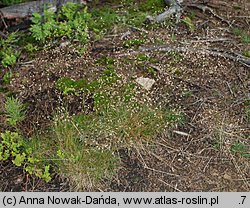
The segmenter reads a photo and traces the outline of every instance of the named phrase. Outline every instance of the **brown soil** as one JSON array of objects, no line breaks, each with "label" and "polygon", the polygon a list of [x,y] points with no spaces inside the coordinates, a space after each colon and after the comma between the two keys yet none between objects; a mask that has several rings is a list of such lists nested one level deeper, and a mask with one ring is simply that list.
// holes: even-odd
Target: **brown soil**
[{"label": "brown soil", "polygon": [[[180,109],[185,116],[185,124],[176,127],[172,131],[167,130],[157,137],[151,145],[145,145],[131,150],[121,149],[118,153],[122,161],[117,174],[111,181],[103,180],[107,191],[250,191],[250,173],[249,158],[233,154],[230,148],[233,143],[239,141],[250,147],[249,137],[250,129],[245,112],[246,104],[243,99],[249,98],[249,67],[239,62],[220,57],[198,53],[166,53],[153,51],[146,53],[153,60],[142,64],[136,59],[137,55],[129,52],[140,51],[139,47],[124,48],[121,36],[129,30],[131,32],[127,39],[140,39],[144,37],[146,41],[142,47],[149,47],[159,45],[184,46],[202,48],[218,48],[222,50],[240,53],[250,49],[250,44],[243,44],[239,37],[232,33],[227,23],[209,12],[203,13],[198,9],[187,7],[185,14],[195,10],[196,16],[193,21],[197,29],[191,33],[182,22],[173,27],[167,26],[155,27],[146,33],[143,30],[115,28],[101,40],[96,42],[90,42],[86,55],[79,55],[75,49],[76,45],[65,47],[57,46],[50,50],[37,53],[31,60],[26,57],[18,63],[15,70],[20,74],[14,77],[8,89],[16,94],[28,106],[27,119],[20,124],[23,135],[30,136],[36,132],[43,133],[47,130],[54,112],[58,107],[67,105],[70,113],[75,114],[81,110],[81,98],[74,96],[65,96],[56,90],[55,82],[58,78],[63,77],[94,79],[100,75],[103,70],[101,65],[96,64],[96,60],[102,57],[109,57],[114,59],[118,73],[127,78],[141,75],[155,79],[156,83],[150,92],[144,92],[153,103]],[[33,176],[28,175],[8,162],[0,162],[0,190],[5,191],[71,191],[68,183],[57,175],[51,182],[47,184]],[[223,1],[208,1],[215,13],[224,19],[232,21],[235,27],[244,27],[246,31],[250,29],[249,9],[247,1],[238,1],[222,6]],[[4,101],[4,96],[0,94],[1,112]],[[157,72],[153,75],[148,73],[148,68],[152,68]],[[1,115],[1,129],[5,129],[4,119]],[[241,5],[239,10],[237,6]]]}]

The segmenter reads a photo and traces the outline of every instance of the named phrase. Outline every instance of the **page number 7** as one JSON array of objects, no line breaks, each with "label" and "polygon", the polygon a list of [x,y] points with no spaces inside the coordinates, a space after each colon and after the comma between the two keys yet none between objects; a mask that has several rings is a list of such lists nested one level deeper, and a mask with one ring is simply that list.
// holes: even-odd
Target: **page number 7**
[{"label": "page number 7", "polygon": [[244,204],[244,202],[246,198],[246,196],[241,196],[242,200],[241,204]]}]

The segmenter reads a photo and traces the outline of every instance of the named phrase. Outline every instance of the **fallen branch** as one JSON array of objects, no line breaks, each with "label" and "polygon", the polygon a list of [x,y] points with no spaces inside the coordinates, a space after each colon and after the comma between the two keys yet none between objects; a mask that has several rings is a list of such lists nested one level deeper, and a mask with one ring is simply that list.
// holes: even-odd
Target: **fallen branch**
[{"label": "fallen branch", "polygon": [[227,20],[215,13],[213,9],[207,6],[206,6],[199,4],[185,4],[185,6],[189,7],[193,7],[199,9],[200,11],[201,9],[204,14],[207,10],[209,12],[218,19],[221,20],[221,21],[226,23],[230,26],[231,26],[231,22]]},{"label": "fallen branch", "polygon": [[141,48],[141,51],[144,52],[154,51],[169,52],[181,52],[200,53],[207,54],[209,55],[222,57],[227,58],[231,60],[239,62],[247,66],[248,67],[250,67],[250,58],[245,57],[240,54],[232,52],[228,52],[220,49],[199,48],[181,47],[160,46],[154,46],[156,47],[146,48]]},{"label": "fallen branch", "polygon": [[183,44],[192,43],[202,43],[206,42],[204,43],[209,42],[228,42],[233,40],[226,38],[211,38],[209,39],[202,39],[192,40],[184,42],[180,42]]},{"label": "fallen branch", "polygon": [[155,17],[149,16],[146,19],[147,22],[154,23],[159,23],[164,21],[170,17],[171,16],[175,14],[176,16],[176,21],[178,22],[180,21],[181,13],[182,9],[180,3],[183,1],[179,0],[165,0],[165,2],[169,8],[164,12]]},{"label": "fallen branch", "polygon": [[67,3],[67,2],[82,3],[82,4],[86,3],[85,1],[81,0],[41,0],[37,1],[34,1],[22,3],[6,7],[0,9],[0,13],[1,13],[3,18],[10,19],[20,18],[31,17],[33,13],[43,13],[44,7],[44,5],[48,5],[48,8],[51,9],[56,10],[58,6],[61,6]]},{"label": "fallen branch", "polygon": [[207,48],[202,48],[182,47],[177,47],[165,45],[161,45],[163,46],[155,46],[147,48],[143,48],[143,47],[138,51],[131,52],[126,54],[121,54],[117,56],[120,56],[133,55],[145,52],[159,51],[160,52],[182,52],[197,53],[206,54],[219,57],[223,57],[231,60],[236,61],[250,68],[250,58],[245,57],[240,54],[234,52],[230,52],[219,49]]}]

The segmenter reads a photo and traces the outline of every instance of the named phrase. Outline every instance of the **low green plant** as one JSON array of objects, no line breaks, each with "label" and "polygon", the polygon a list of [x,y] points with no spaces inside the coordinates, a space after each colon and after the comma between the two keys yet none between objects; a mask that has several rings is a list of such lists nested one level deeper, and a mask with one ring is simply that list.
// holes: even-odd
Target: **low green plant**
[{"label": "low green plant", "polygon": [[[62,80],[58,83],[59,89],[65,92],[75,93],[80,91],[84,93],[86,98],[90,93],[94,103],[94,111],[89,115],[82,115],[79,117],[78,124],[83,127],[84,135],[88,135],[92,138],[91,134],[94,133],[95,137],[103,137],[95,135],[97,131],[102,135],[113,135],[114,140],[124,141],[131,140],[149,139],[149,137],[152,137],[163,128],[164,124],[182,123],[183,119],[182,115],[170,110],[165,110],[161,109],[155,110],[149,107],[145,104],[141,104],[135,100],[135,84],[131,83],[121,84],[119,77],[114,70],[106,70],[100,77],[99,79],[88,83],[85,82],[83,89],[77,85],[78,81],[69,80],[67,88],[61,86],[65,86],[66,82],[61,83]],[[147,123],[146,120],[151,121]]]},{"label": "low green plant", "polygon": [[242,53],[242,54],[247,57],[250,58],[250,50],[247,50]]},{"label": "low green plant", "polygon": [[13,76],[13,74],[10,70],[10,72],[6,72],[3,77],[3,80],[4,84],[10,84],[11,80]]},{"label": "low green plant", "polygon": [[162,0],[146,0],[148,1],[144,1],[138,4],[138,8],[140,11],[149,12],[149,11],[154,13],[158,13],[162,11],[165,7],[165,2]]},{"label": "low green plant", "polygon": [[9,38],[5,39],[1,38],[0,41],[0,52],[1,64],[5,67],[11,66],[15,64],[17,60],[20,55],[20,52],[15,49],[13,45],[14,42],[17,41],[17,35],[16,33],[12,33],[7,37]]},{"label": "low green plant", "polygon": [[[93,144],[93,145],[82,142],[84,138],[84,132],[79,129],[78,124],[73,121],[66,112],[55,117],[54,123],[52,128],[53,132],[50,139],[53,141],[53,146],[50,146],[50,150],[53,152],[55,158],[54,163],[57,172],[64,176],[68,178],[77,191],[81,191],[85,190],[91,184],[95,184],[100,182],[104,178],[108,178],[113,175],[115,170],[118,163],[118,158],[114,155],[112,150],[106,149],[101,148]],[[53,149],[56,149],[55,153]]]},{"label": "low green plant", "polygon": [[150,58],[146,55],[142,54],[138,54],[140,55],[137,55],[136,59],[139,61],[143,61],[144,62],[145,61],[149,61]]},{"label": "low green plant", "polygon": [[183,18],[182,21],[188,28],[190,32],[194,32],[195,28],[195,24],[194,26],[192,19],[189,17],[187,16]]},{"label": "low green plant", "polygon": [[176,42],[177,38],[175,34],[173,32],[171,35],[171,41]]},{"label": "low green plant", "polygon": [[242,42],[242,43],[246,44],[250,44],[250,35],[248,34],[249,33],[240,28],[233,28],[232,31],[235,35],[240,37]]},{"label": "low green plant", "polygon": [[183,91],[182,94],[184,97],[192,97],[194,95],[192,90],[189,90],[187,89]]},{"label": "low green plant", "polygon": [[169,52],[166,54],[170,57],[171,57],[173,64],[180,62],[183,58],[184,57],[181,53],[177,52]]},{"label": "low green plant", "polygon": [[9,159],[13,161],[11,162],[18,167],[21,167],[30,174],[34,174],[38,177],[48,182],[51,180],[51,176],[49,172],[50,168],[50,164],[45,164],[39,159],[34,157],[33,155],[34,149],[30,148],[28,144],[25,140],[19,133],[15,132],[5,131],[7,132],[1,133],[0,150],[0,161],[4,161]]},{"label": "low green plant", "polygon": [[[153,109],[146,105],[136,103],[133,99],[134,87],[129,85],[123,88],[123,93],[115,95],[102,93],[101,100],[97,100],[101,97],[95,97],[95,102],[100,102],[94,112],[86,115],[84,113],[73,116],[69,116],[66,112],[60,113],[55,117],[54,124],[52,128],[53,132],[49,140],[53,145],[49,147],[54,152],[55,158],[54,163],[57,168],[57,172],[70,179],[71,183],[76,186],[76,190],[84,190],[92,184],[97,184],[104,178],[109,178],[114,174],[116,169],[119,164],[119,158],[115,157],[115,152],[122,147],[130,147],[142,142],[149,142],[167,126],[180,121],[180,115],[173,111],[158,109]],[[47,141],[43,139],[44,143]]]},{"label": "low green plant", "polygon": [[92,93],[99,90],[105,86],[113,83],[118,79],[118,77],[114,70],[110,69],[108,69],[104,71],[100,78],[91,82],[89,82],[86,80],[85,79],[75,80],[72,79],[67,77],[63,77],[57,80],[56,85],[57,88],[62,91],[65,95],[70,94],[76,94],[86,93],[84,94]]},{"label": "low green plant", "polygon": [[55,13],[56,12],[51,11],[46,8],[44,10],[44,16],[38,13],[34,13],[32,20],[33,24],[30,30],[32,32],[32,36],[38,41],[42,41],[43,43],[46,41],[51,40],[65,36],[69,38],[74,38],[82,43],[86,43],[89,37],[88,30],[88,22],[92,16],[87,11],[87,6],[83,9],[81,5],[69,2],[63,6],[59,14],[59,19],[62,21],[59,21]]},{"label": "low green plant", "polygon": [[125,23],[129,25],[131,25],[137,27],[147,26],[147,24],[144,24],[147,16],[148,16],[148,13],[147,12],[143,12],[133,8],[133,9],[128,10],[126,14],[125,15]]},{"label": "low green plant", "polygon": [[19,53],[15,54],[14,54],[12,50],[6,50],[6,52],[2,52],[2,60],[1,62],[4,67],[11,66],[15,64],[17,60],[17,58],[19,55]]},{"label": "low green plant", "polygon": [[[145,69],[145,66],[149,63],[158,63],[158,60],[152,57],[146,56],[148,55],[140,54],[138,55],[137,55],[136,59],[137,63],[136,61],[136,65],[139,69],[142,68],[140,69]],[[152,67],[148,66],[149,67],[146,67],[146,70],[149,75],[154,76],[156,75],[157,71],[154,67]]]},{"label": "low green plant", "polygon": [[38,51],[38,47],[32,44],[33,43],[28,43],[25,47],[26,51],[31,54],[32,54],[37,51]]},{"label": "low green plant", "polygon": [[164,11],[165,5],[164,1],[162,0],[149,0],[147,1],[124,1],[122,2],[124,6],[126,9],[125,15],[123,17],[123,22],[129,25],[136,27],[144,27],[149,28],[153,26],[145,23],[146,17],[150,15],[156,15]]},{"label": "low green plant", "polygon": [[106,66],[110,66],[114,64],[115,61],[113,60],[115,59],[105,56],[100,58],[95,62],[98,64]]},{"label": "low green plant", "polygon": [[5,109],[7,116],[7,120],[10,125],[15,126],[18,124],[16,123],[23,121],[25,117],[25,108],[23,104],[17,99],[12,97],[7,97],[5,104]]},{"label": "low green plant", "polygon": [[91,184],[95,184],[100,182],[102,178],[108,178],[114,174],[120,160],[115,156],[115,152],[122,147],[130,147],[143,142],[149,142],[156,136],[161,133],[164,128],[171,127],[184,122],[182,114],[169,109],[158,108],[158,109],[139,101],[136,97],[136,85],[131,82],[124,83],[113,68],[114,60],[107,58],[101,58],[96,62],[107,68],[100,76],[97,80],[90,81],[82,80],[75,80],[68,78],[62,78],[58,80],[56,84],[59,90],[68,95],[72,94],[85,97],[91,96],[93,100],[93,110],[86,114],[83,106],[82,113],[70,116],[66,111],[60,111],[55,117],[53,126],[51,128],[52,132],[47,139],[42,139],[44,143],[48,142],[52,145],[47,145],[54,158],[54,163],[57,168],[58,172],[70,179],[73,184],[77,186],[75,190],[83,190]]},{"label": "low green plant", "polygon": [[31,26],[30,31],[32,32],[32,36],[38,41],[46,42],[45,41],[46,39],[51,38],[54,33],[56,26],[55,13],[45,8],[44,11],[44,18],[41,14],[37,13],[34,13],[33,15],[32,22],[35,23]]},{"label": "low green plant", "polygon": [[169,126],[180,125],[178,126],[184,125],[186,121],[185,118],[184,114],[183,114],[180,112],[173,110],[169,108],[165,108],[167,109],[164,109],[164,120],[168,125]]},{"label": "low green plant", "polygon": [[152,67],[148,67],[147,70],[148,74],[152,75],[150,76],[155,76],[157,73],[156,69]]},{"label": "low green plant", "polygon": [[102,7],[104,8],[93,9],[91,10],[92,18],[90,22],[89,27],[98,35],[102,35],[106,33],[108,29],[109,29],[115,24],[119,21],[119,17],[113,9],[109,7]]},{"label": "low green plant", "polygon": [[233,28],[232,27],[232,31],[235,35],[240,36],[242,34],[243,30],[239,28],[235,28],[237,27]]},{"label": "low green plant", "polygon": [[196,16],[196,12],[194,11],[190,11],[188,16],[190,16],[188,17],[192,20],[194,20]]},{"label": "low green plant", "polygon": [[248,34],[243,34],[241,37],[242,42],[245,44],[250,44],[250,35]]},{"label": "low green plant", "polygon": [[87,47],[78,47],[77,50],[77,52],[79,55],[80,56],[84,55],[87,51]]},{"label": "low green plant", "polygon": [[76,81],[72,79],[67,77],[62,77],[64,78],[60,78],[56,83],[57,88],[62,91],[65,95],[74,93],[75,94],[82,93],[80,92],[86,90],[87,85],[87,81],[83,79],[79,80]]},{"label": "low green plant", "polygon": [[250,158],[250,151],[247,147],[246,145],[241,142],[235,142],[233,145],[232,143],[231,150],[234,154],[237,154],[243,157]]},{"label": "low green plant", "polygon": [[140,55],[137,55],[136,60],[138,63],[143,63],[145,65],[146,62],[154,64],[156,63],[160,63],[159,62],[158,58],[152,57],[151,55],[151,57],[147,55],[142,54],[138,54]]},{"label": "low green plant", "polygon": [[127,40],[123,42],[123,46],[126,48],[130,48],[134,46],[139,46],[145,43],[145,40],[141,39],[133,39],[131,40]]}]

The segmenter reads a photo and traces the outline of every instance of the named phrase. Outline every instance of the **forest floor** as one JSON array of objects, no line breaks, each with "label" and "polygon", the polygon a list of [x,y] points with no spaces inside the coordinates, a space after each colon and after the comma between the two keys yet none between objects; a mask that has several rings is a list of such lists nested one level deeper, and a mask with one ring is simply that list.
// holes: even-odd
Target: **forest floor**
[{"label": "forest floor", "polygon": [[[59,93],[55,86],[55,82],[58,78],[67,76],[76,79],[84,78],[92,80],[99,76],[104,68],[97,62],[105,57],[112,61],[118,74],[124,80],[145,77],[155,80],[154,86],[149,90],[137,88],[153,105],[170,107],[179,111],[184,115],[183,123],[175,125],[160,132],[150,142],[127,148],[122,147],[116,153],[120,159],[120,164],[112,178],[102,180],[100,186],[95,186],[85,189],[89,191],[207,191],[229,191],[246,192],[250,191],[250,129],[249,125],[250,117],[250,84],[249,73],[250,66],[236,59],[226,58],[222,54],[243,54],[246,58],[250,56],[250,4],[241,0],[233,1],[210,1],[209,7],[213,9],[214,14],[209,11],[204,12],[198,8],[185,5],[182,18],[189,17],[190,23],[183,21],[176,23],[174,18],[162,24],[139,27],[114,24],[110,29],[101,39],[97,40],[91,37],[85,53],[79,54],[75,49],[77,43],[68,44],[67,40],[63,40],[48,50],[41,50],[30,56],[23,54],[12,70],[15,74],[7,88],[10,92],[15,93],[22,102],[28,104],[25,120],[19,124],[22,134],[28,137],[46,132],[56,108],[61,105],[60,100],[67,102],[69,114],[77,114],[81,108],[81,100],[78,96],[65,97]],[[14,165],[10,160],[0,162],[0,191],[73,191],[74,189],[66,177],[56,174],[49,183],[27,173],[21,168]],[[120,8],[120,13],[127,11],[119,3],[110,3],[109,8]],[[4,116],[0,116],[0,130],[8,129]],[[4,111],[5,94],[0,92],[0,111]],[[200,49],[209,49],[214,52],[219,51],[220,55],[205,52]],[[187,48],[196,50],[178,51],[178,48]],[[164,51],[164,47],[171,47],[173,51]],[[1,72],[1,77],[9,68]]]}]

